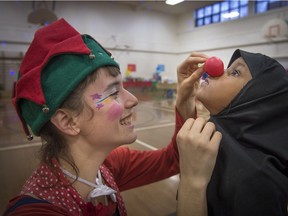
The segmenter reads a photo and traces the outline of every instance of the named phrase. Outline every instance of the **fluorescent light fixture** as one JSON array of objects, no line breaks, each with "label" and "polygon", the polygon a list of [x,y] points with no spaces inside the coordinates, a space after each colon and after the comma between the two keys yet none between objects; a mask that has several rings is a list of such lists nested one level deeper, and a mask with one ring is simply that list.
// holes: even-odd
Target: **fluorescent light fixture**
[{"label": "fluorescent light fixture", "polygon": [[185,1],[183,0],[166,0],[166,4],[171,5],[175,5],[179,3]]},{"label": "fluorescent light fixture", "polygon": [[232,12],[224,14],[223,15],[224,18],[234,18],[239,16],[239,12],[233,11],[235,12]]}]

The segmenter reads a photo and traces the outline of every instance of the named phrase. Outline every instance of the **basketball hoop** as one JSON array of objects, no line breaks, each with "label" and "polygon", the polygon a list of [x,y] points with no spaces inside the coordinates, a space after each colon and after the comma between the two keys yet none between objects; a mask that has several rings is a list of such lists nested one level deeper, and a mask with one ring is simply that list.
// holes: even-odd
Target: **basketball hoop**
[{"label": "basketball hoop", "polygon": [[262,33],[263,37],[272,40],[287,40],[288,36],[288,26],[286,21],[282,19],[273,19],[265,23],[265,24],[262,29]]}]

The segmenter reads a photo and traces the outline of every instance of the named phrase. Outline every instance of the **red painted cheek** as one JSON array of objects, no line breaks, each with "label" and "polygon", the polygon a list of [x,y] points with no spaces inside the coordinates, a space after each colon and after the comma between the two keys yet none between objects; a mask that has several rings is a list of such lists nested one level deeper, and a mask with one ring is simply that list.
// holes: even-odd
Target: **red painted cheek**
[{"label": "red painted cheek", "polygon": [[112,104],[108,111],[108,120],[116,120],[120,118],[123,112],[123,109],[121,105],[116,103]]}]

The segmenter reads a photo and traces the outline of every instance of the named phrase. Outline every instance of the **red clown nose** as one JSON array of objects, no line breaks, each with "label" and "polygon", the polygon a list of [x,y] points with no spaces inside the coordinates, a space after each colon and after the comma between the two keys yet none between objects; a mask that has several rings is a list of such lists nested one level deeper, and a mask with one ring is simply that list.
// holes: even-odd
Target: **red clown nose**
[{"label": "red clown nose", "polygon": [[212,77],[216,77],[221,76],[224,72],[224,66],[223,62],[220,58],[213,56],[209,58],[208,58],[205,63],[204,65],[204,69],[207,74]]}]

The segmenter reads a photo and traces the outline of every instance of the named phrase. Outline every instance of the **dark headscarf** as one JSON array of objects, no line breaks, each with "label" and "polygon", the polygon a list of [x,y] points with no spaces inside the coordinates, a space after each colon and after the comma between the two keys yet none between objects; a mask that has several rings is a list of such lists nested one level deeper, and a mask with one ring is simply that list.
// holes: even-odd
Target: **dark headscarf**
[{"label": "dark headscarf", "polygon": [[209,216],[287,216],[288,190],[288,75],[285,69],[275,60],[267,56],[257,53],[251,53],[240,50],[236,50],[232,56],[228,68],[237,58],[242,57],[248,66],[252,76],[252,78],[233,100],[230,105],[217,115],[211,116],[210,121],[215,123],[216,127],[223,135],[214,171],[209,185],[207,190],[208,208]]}]

